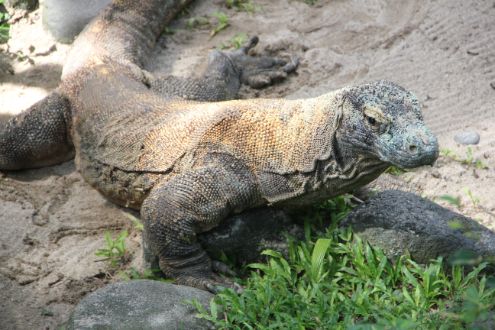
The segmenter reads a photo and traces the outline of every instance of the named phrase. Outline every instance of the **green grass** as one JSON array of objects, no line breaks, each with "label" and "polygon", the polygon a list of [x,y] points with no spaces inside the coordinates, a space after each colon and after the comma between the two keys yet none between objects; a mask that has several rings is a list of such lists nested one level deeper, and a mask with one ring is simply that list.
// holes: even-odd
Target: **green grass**
[{"label": "green grass", "polygon": [[475,159],[473,153],[473,151],[471,147],[467,147],[465,157],[462,161],[465,164],[473,166],[478,169],[487,169],[488,167],[484,162],[479,159]]},{"label": "green grass", "polygon": [[221,31],[227,28],[230,24],[228,15],[222,12],[216,12],[212,14],[217,20],[217,24],[216,25],[213,29],[210,34],[210,37],[212,37],[219,33]]},{"label": "green grass", "polygon": [[390,175],[398,176],[403,174],[407,172],[407,171],[396,166],[389,166],[385,171],[385,173],[392,174]]},{"label": "green grass", "polygon": [[[7,21],[10,17],[8,13],[6,12],[0,11],[0,43],[5,43],[8,41],[9,37],[10,26]],[[5,0],[0,0],[0,5],[3,5],[4,1]]]},{"label": "green grass", "polygon": [[[350,229],[337,229],[335,223],[317,238],[311,234],[310,226],[305,224],[306,240],[297,242],[289,238],[289,252],[286,259],[277,251],[268,250],[264,252],[268,259],[266,263],[256,263],[248,266],[250,274],[247,279],[239,280],[245,287],[243,294],[237,294],[231,290],[225,290],[218,294],[207,309],[196,302],[191,303],[197,308],[199,317],[210,320],[217,329],[454,329],[475,328],[474,324],[482,324],[495,312],[495,279],[484,274],[488,263],[478,263],[468,272],[466,264],[458,261],[450,266],[441,257],[427,265],[418,265],[408,256],[403,256],[394,261],[389,260],[381,250],[372,247],[353,234]],[[351,208],[352,195],[344,195],[326,202],[316,207],[316,213],[310,215],[336,219],[343,218]]]},{"label": "green grass", "polygon": [[109,232],[105,232],[104,239],[105,237],[106,246],[103,248],[96,251],[95,255],[101,257],[105,258],[101,260],[109,261],[112,267],[116,267],[121,266],[128,261],[128,252],[125,245],[125,240],[128,236],[128,232],[124,229],[114,240]]},{"label": "green grass", "polygon": [[486,163],[481,160],[474,157],[472,148],[471,147],[467,147],[465,151],[465,155],[464,157],[460,156],[453,151],[453,150],[446,148],[444,148],[440,150],[440,154],[445,157],[469,166],[471,166],[477,169],[488,169],[488,167]]},{"label": "green grass", "polygon": [[461,207],[461,202],[459,197],[446,194],[439,196],[438,198],[458,208],[459,210]]},{"label": "green grass", "polygon": [[130,269],[119,271],[117,274],[119,278],[125,281],[135,280],[139,280],[143,279],[159,281],[167,283],[172,283],[175,281],[172,279],[166,279],[160,269],[146,269],[142,271],[137,270],[135,267],[128,268]]},{"label": "green grass", "polygon": [[472,192],[469,188],[465,188],[464,191],[467,196],[471,202],[473,207],[478,207],[480,203],[480,199],[472,193]]},{"label": "green grass", "polygon": [[225,4],[227,8],[231,9],[235,9],[239,11],[244,11],[252,14],[253,13],[261,9],[258,5],[257,5],[251,0],[225,0]]},{"label": "green grass", "polygon": [[[447,194],[443,194],[445,195],[438,196],[437,198],[446,202],[453,206],[454,206],[459,209],[463,209],[463,204],[461,203],[461,199],[460,197]],[[471,203],[472,207],[477,208],[481,207],[480,206],[480,198],[474,195],[472,191],[468,188],[464,188],[463,190],[465,194]]]},{"label": "green grass", "polygon": [[487,264],[482,263],[467,274],[462,265],[455,265],[448,269],[441,257],[426,266],[418,265],[405,255],[392,263],[379,249],[373,248],[352,234],[350,230],[332,230],[319,239],[296,243],[291,240],[288,260],[275,251],[264,251],[269,258],[266,264],[251,264],[252,273],[245,283],[245,291],[239,295],[230,290],[226,290],[217,295],[208,310],[195,303],[201,317],[209,320],[219,329],[455,329],[469,328],[475,322],[483,322],[495,310],[495,279],[481,275]]},{"label": "green grass", "polygon": [[186,28],[189,29],[195,29],[210,26],[210,22],[208,17],[204,16],[193,16],[195,17],[190,17],[186,22]]},{"label": "green grass", "polygon": [[227,48],[240,49],[247,42],[248,38],[247,34],[245,33],[239,33],[235,35],[230,39],[230,40],[225,43],[222,43],[220,47],[218,48],[223,49],[229,49]]},{"label": "green grass", "polygon": [[140,219],[129,213],[124,213],[124,214],[131,222],[136,230],[142,232],[144,229],[144,225],[140,220]]}]

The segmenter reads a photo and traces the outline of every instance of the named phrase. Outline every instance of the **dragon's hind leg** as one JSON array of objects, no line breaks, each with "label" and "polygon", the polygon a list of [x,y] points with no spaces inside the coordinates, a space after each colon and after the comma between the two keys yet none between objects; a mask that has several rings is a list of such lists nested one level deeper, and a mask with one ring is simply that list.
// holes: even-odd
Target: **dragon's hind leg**
[{"label": "dragon's hind leg", "polygon": [[67,160],[73,157],[74,151],[68,128],[70,124],[71,113],[69,101],[63,96],[57,92],[54,92],[35,104],[21,114],[14,116],[5,122],[0,124],[0,170],[15,170],[41,167],[56,164]]},{"label": "dragon's hind leg", "polygon": [[201,78],[186,78],[171,76],[152,78],[149,83],[152,89],[169,98],[178,98],[201,101],[221,101],[235,99],[242,84],[246,84],[253,88],[263,88],[285,79],[288,74],[296,70],[298,63],[298,59],[294,57],[287,60],[281,58],[266,56],[251,56],[248,52],[258,44],[258,37],[253,37],[246,45],[237,50],[231,51],[212,51],[209,56],[208,66]]}]

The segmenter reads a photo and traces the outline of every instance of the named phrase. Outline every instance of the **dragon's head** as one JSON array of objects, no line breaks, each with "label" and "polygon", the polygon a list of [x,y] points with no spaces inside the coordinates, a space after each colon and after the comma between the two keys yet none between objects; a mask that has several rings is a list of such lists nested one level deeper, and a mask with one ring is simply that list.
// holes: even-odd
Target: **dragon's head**
[{"label": "dragon's head", "polygon": [[372,156],[401,168],[412,168],[424,165],[432,165],[438,157],[439,151],[438,143],[435,136],[426,126],[423,120],[418,100],[414,95],[401,87],[389,81],[378,81],[372,83],[359,85],[343,89],[341,102],[342,116],[339,138],[344,147]]}]

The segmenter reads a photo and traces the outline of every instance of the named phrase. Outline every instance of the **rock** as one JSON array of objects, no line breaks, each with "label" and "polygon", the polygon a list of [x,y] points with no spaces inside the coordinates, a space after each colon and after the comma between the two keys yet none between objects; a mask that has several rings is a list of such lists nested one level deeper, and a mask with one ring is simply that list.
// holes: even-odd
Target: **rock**
[{"label": "rock", "polygon": [[77,35],[79,34],[89,21],[99,13],[111,0],[45,0],[42,5],[43,9],[42,14],[43,25],[47,28],[56,39],[61,42],[68,43],[72,42]]},{"label": "rock", "polygon": [[251,210],[234,216],[224,221],[217,227],[210,231],[203,234],[199,235],[198,239],[209,255],[215,258],[219,258],[223,252],[228,256],[234,258],[240,264],[260,261],[260,254],[263,250],[270,249],[278,251],[285,255],[288,250],[287,241],[285,233],[289,233],[292,236],[301,239],[304,237],[304,231],[302,227],[293,223],[291,218],[282,210],[267,207]]},{"label": "rock", "polygon": [[204,329],[209,327],[208,322],[195,317],[196,309],[184,301],[196,299],[206,306],[214,295],[195,288],[148,280],[134,280],[111,284],[92,293],[82,299],[76,307],[67,325],[67,329],[182,329]]},{"label": "rock", "polygon": [[465,145],[474,145],[478,144],[480,140],[480,136],[477,132],[473,131],[464,131],[466,132],[461,132],[455,135],[454,138],[455,142]]},{"label": "rock", "polygon": [[38,4],[38,0],[5,0],[4,3],[5,6],[8,11],[11,12],[16,9],[29,10],[33,10],[37,8]]},{"label": "rock", "polygon": [[409,251],[414,260],[420,263],[426,263],[430,260],[442,256],[449,258],[470,255],[474,258],[478,256],[495,256],[495,234],[475,221],[460,214],[451,211],[435,203],[411,193],[393,190],[388,190],[379,193],[352,211],[342,222],[341,226],[351,226],[354,232],[374,246],[382,248],[389,257],[395,258]]}]

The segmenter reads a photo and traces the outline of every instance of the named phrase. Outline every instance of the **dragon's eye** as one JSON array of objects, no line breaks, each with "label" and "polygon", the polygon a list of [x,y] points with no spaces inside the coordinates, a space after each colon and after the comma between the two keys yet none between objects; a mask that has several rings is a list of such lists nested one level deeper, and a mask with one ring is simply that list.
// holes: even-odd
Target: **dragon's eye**
[{"label": "dragon's eye", "polygon": [[368,123],[373,126],[377,124],[375,123],[377,123],[375,118],[368,116],[367,117]]},{"label": "dragon's eye", "polygon": [[363,110],[364,120],[366,120],[373,130],[379,130],[382,125],[382,124],[386,124],[388,121],[386,116],[385,116],[380,108],[376,106],[366,106]]}]

